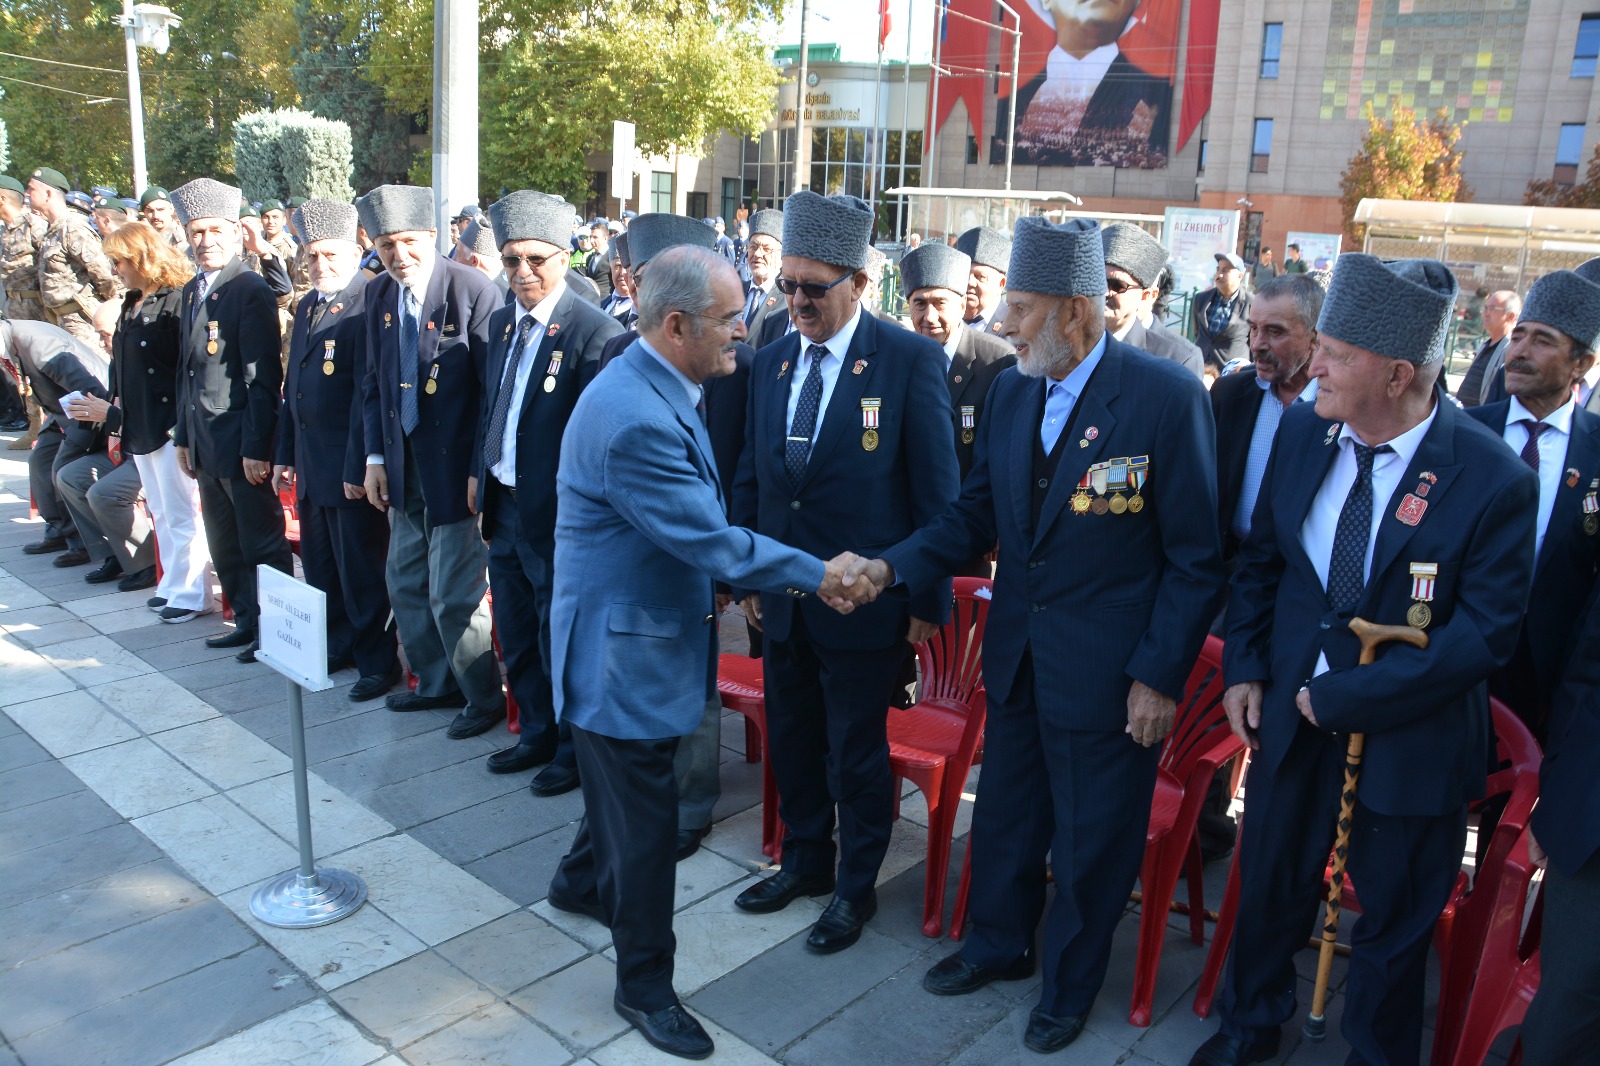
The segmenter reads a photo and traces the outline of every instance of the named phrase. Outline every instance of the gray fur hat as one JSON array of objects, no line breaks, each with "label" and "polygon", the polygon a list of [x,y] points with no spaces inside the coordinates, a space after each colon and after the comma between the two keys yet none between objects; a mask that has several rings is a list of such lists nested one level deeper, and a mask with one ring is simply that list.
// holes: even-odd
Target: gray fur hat
[{"label": "gray fur hat", "polygon": [[561,249],[569,249],[575,207],[558,196],[529,190],[520,190],[511,193],[488,208],[488,219],[500,248],[510,241],[537,240]]},{"label": "gray fur hat", "polygon": [[1518,321],[1539,323],[1553,327],[1574,340],[1577,346],[1577,354],[1596,351],[1600,343],[1600,286],[1577,272],[1563,270],[1542,276],[1530,287]]},{"label": "gray fur hat", "polygon": [[1170,255],[1160,241],[1143,229],[1131,223],[1119,222],[1102,229],[1102,243],[1106,266],[1118,268],[1129,274],[1145,289],[1155,287]]},{"label": "gray fur hat", "polygon": [[764,209],[754,212],[748,219],[749,236],[753,237],[759,234],[768,236],[781,244],[784,215],[781,210],[771,209]]},{"label": "gray fur hat", "polygon": [[239,189],[209,178],[197,178],[173,191],[170,198],[181,225],[186,226],[193,220],[204,218],[218,218],[237,222],[240,216],[241,193]]},{"label": "gray fur hat", "polygon": [[610,257],[621,263],[626,268],[631,266],[631,260],[628,248],[628,233],[624,231],[613,235],[608,250]]},{"label": "gray fur hat", "polygon": [[432,187],[386,184],[373,189],[356,201],[361,226],[373,240],[383,235],[411,231],[427,231],[436,229],[434,195]]},{"label": "gray fur hat", "polygon": [[493,261],[497,258],[500,246],[496,239],[495,231],[488,219],[479,216],[471,218],[461,229],[458,241],[478,256]]},{"label": "gray fur hat", "polygon": [[863,268],[868,274],[871,280],[880,280],[887,261],[886,255],[875,246],[869,245],[866,254],[866,261]]},{"label": "gray fur hat", "polygon": [[902,292],[907,298],[920,289],[931,288],[947,289],[960,295],[965,294],[972,263],[968,255],[945,243],[926,243],[905,254],[900,263]]},{"label": "gray fur hat", "polygon": [[1081,296],[1102,297],[1107,292],[1100,224],[1092,219],[1074,218],[1057,225],[1040,216],[1025,216],[1017,220],[1008,271],[1007,289],[1049,296]]},{"label": "gray fur hat", "polygon": [[1441,262],[1428,259],[1383,260],[1365,253],[1344,253],[1337,260],[1317,325],[1318,333],[1383,356],[1422,366],[1444,359],[1445,343],[1458,289],[1456,278]]},{"label": "gray fur hat", "polygon": [[294,210],[291,225],[300,236],[301,242],[307,244],[317,241],[335,239],[353,242],[357,241],[358,214],[354,205],[323,199],[312,199]]},{"label": "gray fur hat", "polygon": [[956,249],[969,256],[974,265],[984,265],[1004,273],[1008,270],[1012,249],[1012,238],[997,230],[984,226],[968,229],[957,238]]},{"label": "gray fur hat", "polygon": [[1588,260],[1575,268],[1574,272],[1589,281],[1600,284],[1600,256]]},{"label": "gray fur hat", "polygon": [[651,258],[670,247],[688,245],[715,250],[717,236],[714,230],[698,220],[684,216],[667,213],[645,213],[633,219],[628,228],[624,262],[631,268],[644,266]]},{"label": "gray fur hat", "polygon": [[808,190],[801,190],[787,198],[783,212],[783,233],[781,242],[785,254],[853,270],[863,269],[875,219],[872,211],[864,200],[850,195],[823,196]]}]

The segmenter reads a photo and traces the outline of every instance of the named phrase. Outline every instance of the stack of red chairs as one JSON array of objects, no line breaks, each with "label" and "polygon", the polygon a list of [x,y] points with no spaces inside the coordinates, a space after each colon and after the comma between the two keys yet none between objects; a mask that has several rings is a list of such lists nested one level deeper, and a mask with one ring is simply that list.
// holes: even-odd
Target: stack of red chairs
[{"label": "stack of red chairs", "polygon": [[766,740],[763,661],[741,654],[724,654],[719,657],[718,690],[723,707],[744,715],[746,730],[746,758],[748,762],[763,761],[762,811],[762,853],[780,862],[784,829],[780,818],[778,794],[770,763],[770,748]]}]

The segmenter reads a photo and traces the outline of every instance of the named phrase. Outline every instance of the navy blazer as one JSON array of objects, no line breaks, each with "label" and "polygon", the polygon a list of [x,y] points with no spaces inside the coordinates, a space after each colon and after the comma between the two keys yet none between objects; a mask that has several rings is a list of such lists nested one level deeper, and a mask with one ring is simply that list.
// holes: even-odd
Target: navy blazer
[{"label": "navy blazer", "polygon": [[[502,304],[498,288],[482,272],[436,255],[434,270],[419,312],[418,392],[419,422],[410,439],[431,525],[441,525],[473,517],[468,507],[467,480],[479,470],[479,425],[490,316]],[[399,283],[386,272],[369,283],[364,293],[367,349],[363,396],[364,449],[367,455],[383,454],[391,505],[402,506],[405,498],[405,440],[400,421],[400,347]],[[431,394],[424,388],[431,377],[438,387]]]},{"label": "navy blazer", "polygon": [[132,290],[125,296],[113,342],[108,385],[116,405],[108,411],[105,431],[121,435],[123,452],[129,456],[153,453],[169,443],[177,417],[177,378],[179,373],[183,296],[181,288],[165,287],[146,296]]},{"label": "navy blazer", "polygon": [[[730,520],[827,560],[847,550],[874,557],[928,523],[956,497],[960,485],[950,426],[944,351],[930,339],[881,322],[863,307],[800,485],[792,487],[785,466],[788,396],[803,339],[798,331],[757,352],[751,371],[745,443],[730,510]],[[794,610],[803,611],[807,628],[816,644],[832,648],[883,649],[905,639],[909,616],[942,625],[950,610],[949,579],[926,586],[908,599],[903,593],[887,595],[842,617],[816,599],[763,601],[763,629],[772,640],[788,640]],[[862,398],[880,399],[877,448],[865,449]]]},{"label": "navy blazer", "polygon": [[314,330],[309,323],[317,292],[302,298],[294,313],[282,419],[275,462],[296,470],[296,497],[324,507],[367,506],[367,500],[347,500],[342,486],[363,484],[365,464],[361,385],[367,366],[365,292],[369,281],[359,273],[343,291],[332,296]]},{"label": "navy blazer", "polygon": [[964,480],[972,465],[976,439],[975,424],[970,444],[964,438],[962,407],[972,407],[974,424],[982,420],[988,392],[996,377],[1003,371],[1016,363],[1016,357],[1011,345],[998,336],[967,326],[963,326],[947,374],[952,424],[960,478]]},{"label": "navy blazer", "polygon": [[[1216,526],[1198,518],[1215,510],[1213,431],[1204,387],[1185,369],[1106,337],[1105,355],[1086,387],[1035,528],[1032,515],[1034,458],[1043,412],[1046,383],[1014,368],[1001,374],[990,391],[988,416],[980,422],[973,468],[954,507],[906,542],[884,553],[899,581],[917,589],[999,543],[998,563],[983,652],[985,684],[992,698],[1010,699],[1024,653],[1031,649],[1036,689],[1053,724],[1072,730],[1119,732],[1127,726],[1127,695],[1134,679],[1172,698],[1181,694],[1221,595],[1223,576]],[[1090,466],[1115,457],[1149,455],[1144,507],[1137,512],[1075,515],[1066,504]]]},{"label": "navy blazer", "polygon": [[1564,682],[1555,701],[1547,750],[1541,767],[1540,798],[1531,822],[1536,837],[1549,855],[1551,864],[1572,877],[1600,850],[1600,762],[1600,591],[1591,596]]},{"label": "navy blazer", "polygon": [[[1437,402],[1435,419],[1382,513],[1370,574],[1354,614],[1375,624],[1404,625],[1413,600],[1412,562],[1437,564],[1426,650],[1395,643],[1381,649],[1374,664],[1358,668],[1359,641],[1348,629],[1349,618],[1333,611],[1323,583],[1300,543],[1300,531],[1338,452],[1338,424],[1319,417],[1313,405],[1294,405],[1283,416],[1233,584],[1227,619],[1224,668],[1226,683],[1263,682],[1265,689],[1258,757],[1270,767],[1281,762],[1302,720],[1294,700],[1325,652],[1331,669],[1308,682],[1313,712],[1324,731],[1367,733],[1360,792],[1363,805],[1390,815],[1440,816],[1483,794],[1491,733],[1485,681],[1514,652],[1532,578],[1536,478],[1494,434],[1447,401]],[[1397,518],[1399,505],[1422,484],[1427,484],[1426,507],[1415,526]]]},{"label": "navy blazer", "polygon": [[[1552,698],[1568,660],[1567,655],[1600,567],[1600,534],[1587,534],[1584,529],[1583,500],[1600,474],[1600,416],[1575,408],[1560,482],[1546,535],[1535,562],[1533,584],[1526,616],[1527,641],[1540,697],[1545,700]],[[1506,400],[1468,409],[1469,414],[1503,439],[1510,402]],[[1525,714],[1534,714],[1534,708],[1520,708]]]},{"label": "navy blazer", "polygon": [[[516,500],[522,537],[547,559],[553,555],[556,514],[556,474],[562,435],[580,394],[593,381],[601,366],[601,353],[607,342],[622,332],[620,325],[569,285],[559,295],[531,366],[516,429]],[[483,526],[486,535],[494,528],[492,508],[497,507],[502,494],[487,492],[488,481],[495,478],[483,453],[483,443],[505,374],[509,348],[514,341],[520,306],[514,301],[494,311],[489,323],[489,343],[476,449],[477,508],[484,517]],[[555,386],[546,392],[545,383],[553,378]]]}]

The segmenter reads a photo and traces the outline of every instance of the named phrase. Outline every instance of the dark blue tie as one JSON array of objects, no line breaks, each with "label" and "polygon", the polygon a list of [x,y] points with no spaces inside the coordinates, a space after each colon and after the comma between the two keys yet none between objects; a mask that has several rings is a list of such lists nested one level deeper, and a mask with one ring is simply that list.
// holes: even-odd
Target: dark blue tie
[{"label": "dark blue tie", "polygon": [[401,396],[401,418],[403,431],[408,435],[414,431],[419,423],[419,407],[417,393],[419,369],[419,323],[420,307],[415,297],[409,289],[403,289],[400,304],[401,333],[400,356]]},{"label": "dark blue tie", "polygon": [[1330,560],[1327,591],[1334,610],[1342,614],[1353,613],[1364,589],[1366,552],[1370,539],[1374,500],[1372,477],[1375,455],[1393,451],[1388,445],[1372,447],[1353,442],[1359,471],[1340,512]]},{"label": "dark blue tie", "polygon": [[526,314],[521,318],[512,346],[507,352],[505,368],[486,436],[484,447],[484,460],[491,467],[500,463],[503,456],[504,436],[514,392],[516,375],[523,358],[528,341],[536,321],[532,314]]},{"label": "dark blue tie", "polygon": [[822,395],[821,361],[828,355],[828,349],[821,345],[810,345],[807,353],[811,360],[810,369],[802,386],[793,421],[786,442],[785,467],[792,486],[797,488],[804,474],[809,458]]}]

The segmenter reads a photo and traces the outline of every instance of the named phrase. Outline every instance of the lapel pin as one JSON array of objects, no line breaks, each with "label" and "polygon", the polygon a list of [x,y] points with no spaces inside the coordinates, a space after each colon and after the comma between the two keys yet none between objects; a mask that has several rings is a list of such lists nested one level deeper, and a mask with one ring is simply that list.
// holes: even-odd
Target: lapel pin
[{"label": "lapel pin", "polygon": [[954,382],[958,384],[962,382],[963,379],[961,374],[960,376],[959,374],[954,376]]},{"label": "lapel pin", "polygon": [[1578,485],[1580,478],[1580,473],[1578,469],[1574,468],[1568,468],[1565,474],[1565,483],[1567,487],[1573,488]]},{"label": "lapel pin", "polygon": [[329,308],[329,314],[338,315],[343,309],[344,305],[341,303],[336,303]]},{"label": "lapel pin", "polygon": [[867,361],[863,359],[858,359],[853,366],[852,373],[855,375],[861,375],[867,366]]},{"label": "lapel pin", "polygon": [[1085,431],[1085,438],[1090,441],[1097,439],[1099,432],[1097,427],[1091,426]]},{"label": "lapel pin", "polygon": [[1339,423],[1334,423],[1328,427],[1327,433],[1323,442],[1325,446],[1333,443],[1337,436],[1341,427]]},{"label": "lapel pin", "polygon": [[1407,493],[1395,513],[1395,517],[1401,522],[1413,527],[1419,524],[1428,506],[1427,502],[1414,494]]},{"label": "lapel pin", "polygon": [[547,335],[553,337],[560,331],[561,327],[559,323],[551,323],[547,329]]},{"label": "lapel pin", "polygon": [[780,379],[787,373],[790,363],[786,360],[781,364],[780,369],[776,377]]},{"label": "lapel pin", "polygon": [[1087,439],[1081,439],[1078,443],[1079,449],[1087,448],[1089,443]]}]

